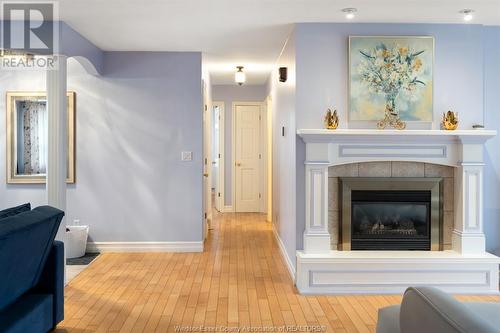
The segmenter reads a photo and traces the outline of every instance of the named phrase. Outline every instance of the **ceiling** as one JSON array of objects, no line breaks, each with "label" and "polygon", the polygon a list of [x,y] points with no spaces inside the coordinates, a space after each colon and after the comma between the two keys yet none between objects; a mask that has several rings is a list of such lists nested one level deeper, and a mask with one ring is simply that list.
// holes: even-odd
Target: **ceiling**
[{"label": "ceiling", "polygon": [[103,50],[112,51],[200,51],[204,53],[203,62],[210,73],[213,84],[234,84],[233,77],[236,65],[244,65],[247,75],[247,84],[264,84],[292,28],[292,22],[346,22],[342,8],[353,7],[359,9],[353,22],[465,23],[458,11],[465,8],[475,9],[474,18],[471,23],[500,25],[500,0],[325,0],[105,0],[60,0],[60,18]]}]

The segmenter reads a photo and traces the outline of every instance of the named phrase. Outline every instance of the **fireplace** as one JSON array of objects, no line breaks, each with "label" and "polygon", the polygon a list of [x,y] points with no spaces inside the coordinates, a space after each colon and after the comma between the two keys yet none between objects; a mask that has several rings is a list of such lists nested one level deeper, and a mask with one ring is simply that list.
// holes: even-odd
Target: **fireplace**
[{"label": "fireplace", "polygon": [[[300,129],[298,134],[305,144],[304,197],[304,221],[303,250],[297,250],[294,270],[293,258],[286,258],[291,273],[295,278],[298,291],[303,294],[402,293],[410,285],[436,286],[451,293],[485,293],[498,294],[499,288],[498,266],[500,258],[485,251],[485,239],[483,231],[484,165],[483,147],[487,140],[495,136],[497,131],[475,130],[442,131],[438,130],[392,130],[340,129],[333,131],[318,129]],[[387,250],[375,251],[351,250],[352,191],[375,191],[380,192],[397,191],[398,197],[403,195],[400,191],[423,191],[427,193],[427,198],[396,199],[386,200],[393,205],[409,203],[415,206],[428,205],[428,197],[430,192],[430,251]],[[381,205],[377,198],[360,199],[355,192],[354,198],[359,203],[375,202]],[[420,217],[426,213],[414,213]],[[299,222],[302,214],[296,214]],[[396,223],[392,229],[399,229]]]},{"label": "fireplace", "polygon": [[441,178],[356,178],[340,178],[342,227],[340,231],[342,250],[441,250],[442,211]]}]

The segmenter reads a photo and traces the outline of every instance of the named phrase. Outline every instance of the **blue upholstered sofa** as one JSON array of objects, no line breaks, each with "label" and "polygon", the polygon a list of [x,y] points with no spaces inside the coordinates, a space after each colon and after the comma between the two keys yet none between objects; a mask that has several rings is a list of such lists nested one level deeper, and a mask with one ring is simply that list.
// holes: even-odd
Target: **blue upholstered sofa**
[{"label": "blue upholstered sofa", "polygon": [[63,296],[64,282],[64,248],[63,243],[54,240],[61,221],[64,215],[63,211],[47,206],[38,207],[30,211],[30,204],[0,211],[0,333],[27,333],[48,332],[62,320],[64,315],[64,300]]}]

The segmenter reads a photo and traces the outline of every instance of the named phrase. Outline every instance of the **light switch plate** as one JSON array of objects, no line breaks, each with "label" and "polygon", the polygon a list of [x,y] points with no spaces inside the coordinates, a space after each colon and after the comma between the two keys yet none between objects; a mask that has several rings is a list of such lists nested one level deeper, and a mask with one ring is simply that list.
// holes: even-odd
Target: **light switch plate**
[{"label": "light switch plate", "polygon": [[181,154],[181,160],[184,161],[192,161],[192,152],[190,151],[183,151]]}]

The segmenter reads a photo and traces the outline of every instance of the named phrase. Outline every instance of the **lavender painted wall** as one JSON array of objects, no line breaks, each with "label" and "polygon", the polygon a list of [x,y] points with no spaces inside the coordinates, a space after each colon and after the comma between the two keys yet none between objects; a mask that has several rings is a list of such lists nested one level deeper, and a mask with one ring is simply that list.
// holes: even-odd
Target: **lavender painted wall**
[{"label": "lavender painted wall", "polygon": [[265,85],[246,85],[240,86],[236,85],[212,85],[212,101],[224,101],[225,119],[225,145],[224,149],[225,157],[225,170],[224,205],[231,206],[233,201],[232,200],[232,147],[232,103],[235,102],[263,102],[267,96]]},{"label": "lavender painted wall", "polygon": [[[102,76],[93,76],[77,71],[73,65],[69,67],[68,88],[77,92],[77,176],[77,184],[68,186],[67,209],[68,223],[80,218],[81,223],[90,224],[90,237],[95,241],[202,241],[202,124],[201,53],[182,53],[105,52]],[[45,202],[45,186],[5,185],[5,163],[0,163],[0,209],[30,200],[36,206]],[[0,72],[0,94],[4,96],[6,90],[45,90],[44,75],[28,72]],[[181,151],[193,151],[193,162],[180,161]],[[4,128],[5,108],[1,98],[0,107],[0,128]],[[0,145],[0,160],[5,161],[5,145]],[[4,141],[5,131],[0,130],[0,140]]]},{"label": "lavender painted wall", "polygon": [[[55,25],[59,32],[58,50],[57,54],[61,54],[70,57],[75,57],[82,65],[86,67],[87,72],[92,72],[92,74],[97,74],[102,72],[103,60],[103,52],[97,47],[76,31],[66,23],[62,21],[55,21]],[[10,24],[14,26],[19,26],[18,29],[24,30],[24,21],[10,21]],[[3,25],[3,21],[0,20],[0,25]]]},{"label": "lavender painted wall", "polygon": [[70,57],[75,57],[86,69],[88,73],[94,70],[94,74],[102,73],[103,69],[103,60],[104,55],[102,51],[84,37],[81,35],[70,26],[64,22],[60,22],[60,33],[61,37],[60,46],[60,53]]},{"label": "lavender painted wall", "polygon": [[[348,78],[348,36],[353,35],[369,36],[388,35],[433,36],[435,40],[434,89],[434,119],[433,128],[438,129],[441,114],[449,109],[459,112],[461,120],[461,128],[470,128],[474,123],[483,123],[483,74],[482,25],[417,24],[340,24],[328,23],[322,24],[304,23],[296,25],[297,45],[297,128],[321,128],[324,114],[327,108],[332,107],[338,109],[341,122],[340,126],[355,128],[363,125],[352,122],[347,124]],[[375,124],[369,124],[372,129]]]},{"label": "lavender painted wall", "polygon": [[[486,106],[486,128],[500,129],[500,120],[498,113],[499,66],[498,61],[498,27],[488,28],[479,25],[393,24],[340,24],[328,23],[322,24],[304,23],[296,25],[296,63],[297,68],[296,89],[296,114],[297,128],[321,128],[325,110],[329,107],[337,107],[341,120],[341,128],[366,127],[367,124],[347,123],[348,35],[429,35],[435,37],[434,96],[434,122],[425,127],[439,129],[439,117],[442,112],[451,109],[459,112],[463,129],[470,128],[475,123],[483,123]],[[485,215],[485,224],[488,249],[493,250],[500,247],[498,220],[500,214],[499,209],[498,195],[500,155],[491,148],[499,145],[498,137],[495,142],[489,143],[486,158],[489,164],[486,168],[485,178],[486,190]],[[304,172],[305,146],[301,140],[297,140],[296,154],[297,194],[296,208],[297,218],[297,249],[301,249],[305,218],[304,209]]]},{"label": "lavender painted wall", "polygon": [[[487,142],[486,147],[485,156],[486,166],[484,176],[484,183],[485,187],[484,196],[484,226],[488,250],[500,256],[500,148],[500,136],[498,136]],[[483,36],[484,52],[485,106],[485,123],[488,128],[493,128],[500,132],[500,31],[500,27],[485,27]]]},{"label": "lavender painted wall", "polygon": [[[296,172],[296,135],[296,70],[295,37],[293,32],[287,42],[267,85],[267,89],[271,95],[271,103],[273,130],[273,212],[272,221],[285,249],[288,263],[295,269],[296,265],[295,253],[297,248],[297,239],[302,238],[303,230],[297,231],[296,215],[295,208],[297,199],[296,184],[300,177]],[[288,78],[286,83],[278,82],[278,67],[288,67]],[[281,134],[284,127],[284,135]]]}]

